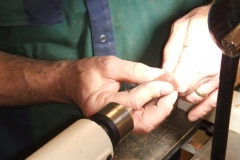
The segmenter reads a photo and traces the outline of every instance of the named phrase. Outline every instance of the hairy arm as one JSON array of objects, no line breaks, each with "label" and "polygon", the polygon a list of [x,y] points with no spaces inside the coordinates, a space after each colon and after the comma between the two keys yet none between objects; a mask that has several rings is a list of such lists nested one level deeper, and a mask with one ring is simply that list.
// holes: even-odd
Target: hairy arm
[{"label": "hairy arm", "polygon": [[0,106],[7,106],[24,105],[40,103],[49,102],[69,102],[63,95],[60,88],[59,79],[62,68],[66,65],[67,62],[61,61],[55,62],[36,60],[31,59],[2,52],[0,52]]},{"label": "hairy arm", "polygon": [[[78,60],[48,61],[36,60],[0,52],[0,106],[16,106],[50,102],[73,103],[77,104],[81,109],[86,117],[89,117],[110,102],[116,102],[125,106],[133,109],[132,115],[134,120],[134,129],[135,133],[148,133],[162,122],[170,113],[177,98],[177,94],[173,87],[170,83],[160,80],[155,80],[165,72],[162,69],[150,67],[143,64],[119,59],[113,56],[99,56]],[[119,92],[121,82],[127,82],[140,85],[131,90]]]}]

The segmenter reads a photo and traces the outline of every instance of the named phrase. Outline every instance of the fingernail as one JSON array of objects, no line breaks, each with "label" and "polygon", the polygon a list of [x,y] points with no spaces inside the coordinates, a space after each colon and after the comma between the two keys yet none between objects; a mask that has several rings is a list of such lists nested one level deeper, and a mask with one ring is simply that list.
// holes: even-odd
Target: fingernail
[{"label": "fingernail", "polygon": [[198,120],[198,117],[194,116],[191,116],[188,118],[190,122],[191,120],[192,122]]}]

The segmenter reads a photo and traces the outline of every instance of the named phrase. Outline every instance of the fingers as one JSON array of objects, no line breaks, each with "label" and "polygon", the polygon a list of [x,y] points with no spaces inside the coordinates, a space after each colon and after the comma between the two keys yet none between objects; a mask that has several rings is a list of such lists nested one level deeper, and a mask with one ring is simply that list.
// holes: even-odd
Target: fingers
[{"label": "fingers", "polygon": [[174,74],[178,84],[180,84],[178,91],[181,93],[185,93],[193,84],[193,82],[199,82],[203,78],[199,73],[198,57],[194,54],[192,49],[188,47],[185,47],[182,51],[180,56],[179,61],[175,69]]},{"label": "fingers", "polygon": [[213,91],[206,99],[205,99],[199,104],[195,107],[189,112],[188,117],[189,121],[195,121],[200,118],[204,117],[208,113],[214,108],[216,107],[217,98],[218,90]]},{"label": "fingers", "polygon": [[174,90],[173,86],[169,83],[160,81],[151,81],[153,82],[146,83],[138,86],[132,89],[133,90],[119,92],[111,95],[109,96],[107,101],[114,102],[116,102],[123,105],[127,107],[131,107],[137,110],[141,109],[146,103],[152,100],[169,94]]},{"label": "fingers", "polygon": [[208,81],[210,77],[216,75],[219,71],[221,52],[220,50],[213,41],[209,33],[207,25],[207,18],[208,12],[210,5],[206,6],[195,9],[190,12],[185,16],[178,20],[174,23],[172,28],[172,32],[166,46],[164,50],[163,67],[164,70],[168,70],[173,72],[179,86],[178,90],[181,95],[187,95],[194,91],[193,90],[197,88]]},{"label": "fingers", "polygon": [[119,92],[108,97],[107,101],[116,102],[123,105],[128,108],[133,108],[132,112],[132,116],[134,120],[134,132],[143,134],[148,133],[158,126],[170,113],[177,98],[177,93],[171,84],[167,82],[157,81],[151,81],[151,82],[140,85],[128,91]]},{"label": "fingers", "polygon": [[[174,72],[174,75],[177,80],[177,83],[181,85],[178,89],[180,93],[185,93],[192,84],[197,76],[199,71],[199,66],[202,67],[198,64],[200,60],[201,61],[199,57],[203,54],[198,52],[200,52],[198,48],[199,48],[196,44],[199,44],[199,40],[195,40],[197,36],[198,37],[202,37],[201,36],[199,32],[192,32],[191,30],[192,26],[190,22],[191,18],[190,20],[188,16],[185,16],[174,23],[172,33],[164,50],[163,69],[166,70]],[[198,82],[203,77],[199,77],[196,82]]]},{"label": "fingers", "polygon": [[205,83],[209,83],[209,81],[213,81],[214,80],[218,81],[218,76],[220,67],[221,57],[221,52],[217,51],[218,52],[210,52],[202,50],[198,50],[197,48],[191,47],[186,47],[182,50],[181,54],[179,63],[178,63],[174,72],[174,75],[176,79],[178,84],[180,84],[178,91],[181,93],[179,94],[183,94],[187,95],[200,86]]},{"label": "fingers", "polygon": [[183,18],[177,21],[172,25],[171,32],[169,39],[164,49],[163,64],[162,68],[165,70],[172,72],[173,72],[179,60],[179,57],[183,47],[184,40],[186,36],[187,30],[188,20],[187,20]]},{"label": "fingers", "polygon": [[134,131],[132,132],[139,134],[145,134],[150,132],[154,129],[158,127],[161,123],[171,112],[173,108],[173,105],[177,99],[177,92],[175,91],[170,94],[166,96],[162,97],[158,100],[159,99],[156,99],[147,104],[142,108],[138,110],[134,110],[132,113],[132,116],[134,120]]},{"label": "fingers", "polygon": [[147,66],[147,65],[140,63],[117,59],[119,61],[114,64],[115,66],[113,71],[113,69],[111,70],[112,72],[117,71],[114,78],[115,79],[135,84],[140,84],[148,82],[153,80],[165,72],[161,69]]},{"label": "fingers", "polygon": [[188,95],[187,94],[186,99],[190,102],[194,103],[198,103],[202,101],[204,99],[215,90],[217,89],[219,84],[219,80],[218,78],[214,78],[214,79],[208,81],[197,88]]}]

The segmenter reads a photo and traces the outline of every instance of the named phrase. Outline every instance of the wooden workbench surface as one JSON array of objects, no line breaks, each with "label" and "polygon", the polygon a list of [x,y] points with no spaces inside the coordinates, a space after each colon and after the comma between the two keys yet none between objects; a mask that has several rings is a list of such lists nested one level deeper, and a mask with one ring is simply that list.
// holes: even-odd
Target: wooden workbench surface
[{"label": "wooden workbench surface", "polygon": [[179,109],[175,109],[165,121],[155,130],[149,134],[145,135],[131,135],[117,146],[114,152],[114,160],[152,160],[161,159],[161,160],[168,159],[172,155],[192,136],[199,128],[202,124],[202,120],[194,122],[189,122],[187,119],[186,112]]}]

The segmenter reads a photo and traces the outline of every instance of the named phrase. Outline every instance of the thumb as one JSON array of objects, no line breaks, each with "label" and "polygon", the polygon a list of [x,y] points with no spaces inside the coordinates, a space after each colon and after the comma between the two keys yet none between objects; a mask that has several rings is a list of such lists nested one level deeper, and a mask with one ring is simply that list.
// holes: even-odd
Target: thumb
[{"label": "thumb", "polygon": [[160,75],[164,73],[164,72],[162,69],[148,66],[144,64],[137,62],[133,62],[119,59],[119,63],[118,61],[116,68],[115,66],[116,71],[118,71],[118,74],[114,74],[115,76],[114,78],[118,80],[136,84],[140,84],[148,82],[153,80],[160,76]]}]

